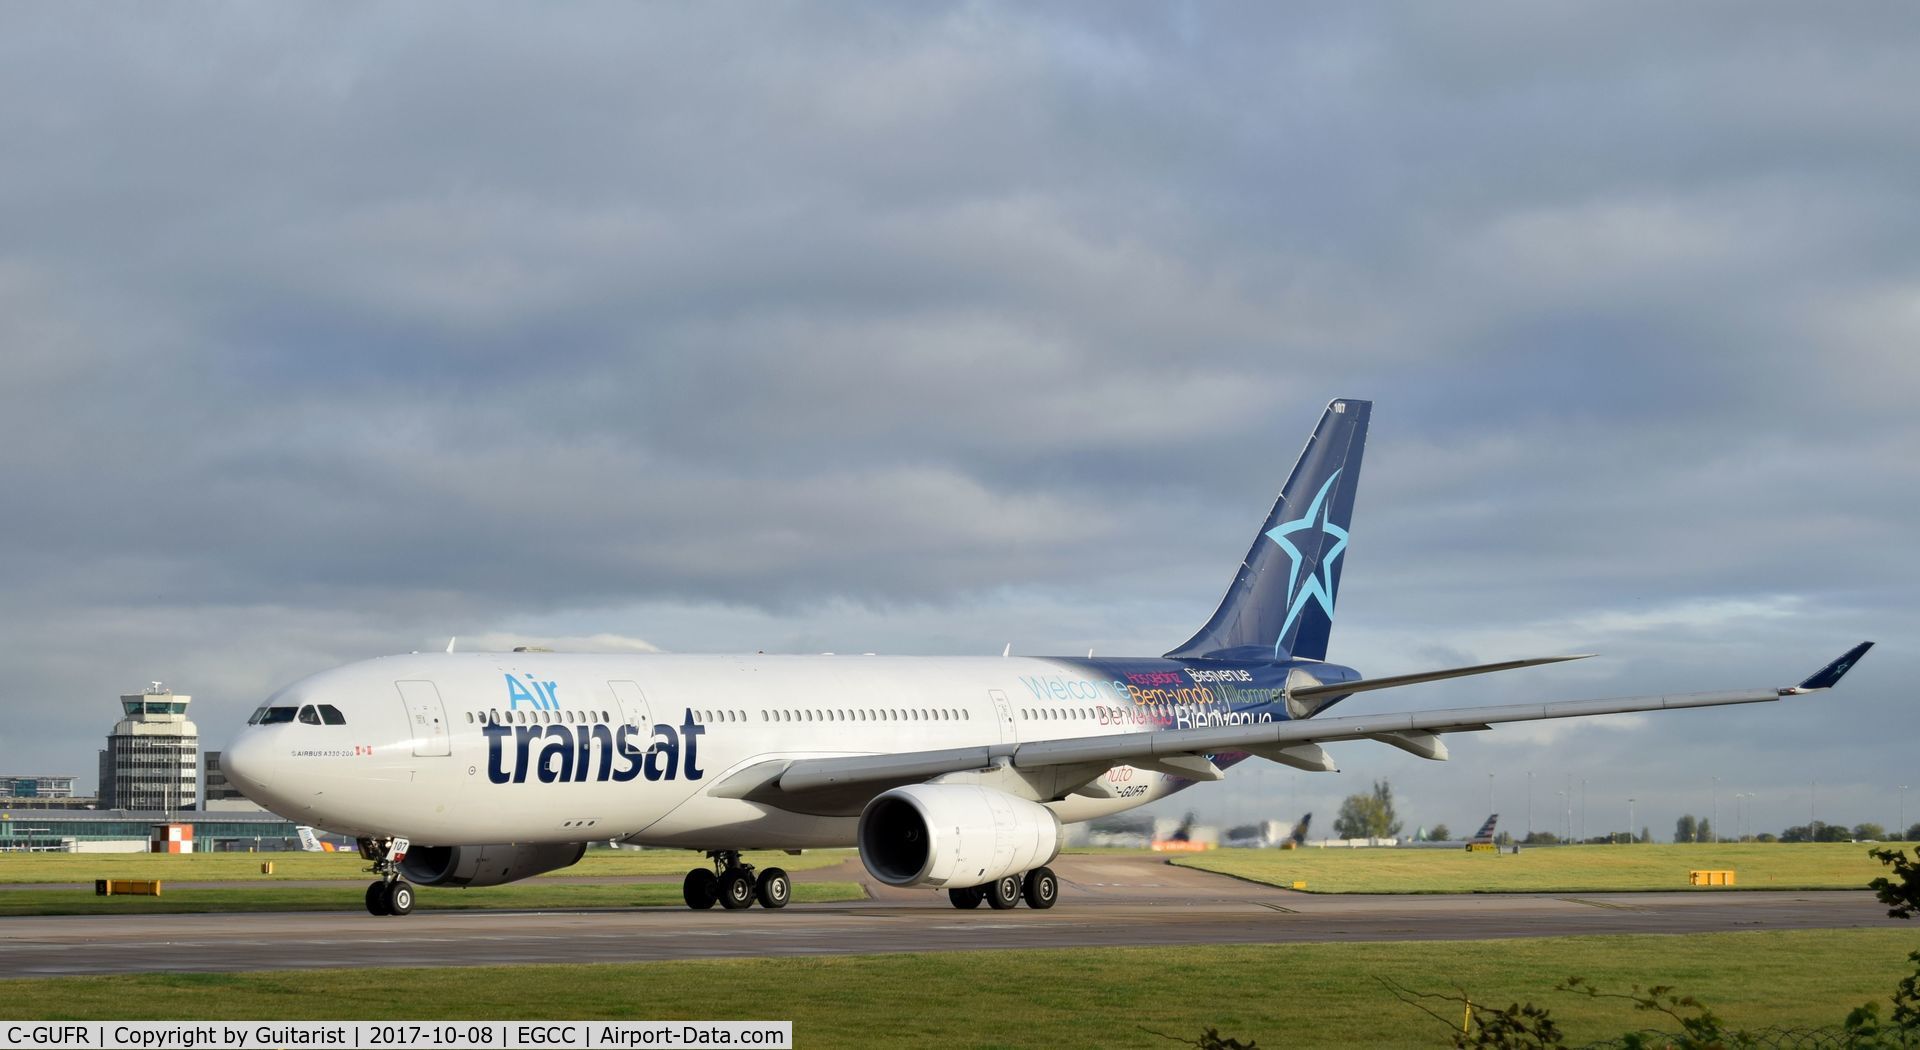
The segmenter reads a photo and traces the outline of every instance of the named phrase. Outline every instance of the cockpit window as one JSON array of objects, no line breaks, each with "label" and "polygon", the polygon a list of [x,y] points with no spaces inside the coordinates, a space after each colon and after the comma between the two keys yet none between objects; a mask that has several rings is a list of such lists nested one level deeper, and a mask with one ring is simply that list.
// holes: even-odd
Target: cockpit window
[{"label": "cockpit window", "polygon": [[343,725],[347,723],[344,717],[337,707],[323,704],[317,706],[325,725]]},{"label": "cockpit window", "polygon": [[250,725],[258,724],[268,712],[269,708],[262,706],[253,713],[250,717],[247,724]]},{"label": "cockpit window", "polygon": [[298,721],[303,724],[322,725],[320,715],[312,704],[301,707],[298,713]]},{"label": "cockpit window", "polygon": [[299,709],[291,706],[284,707],[273,707],[265,709],[257,724],[265,725],[287,723],[293,722]]}]

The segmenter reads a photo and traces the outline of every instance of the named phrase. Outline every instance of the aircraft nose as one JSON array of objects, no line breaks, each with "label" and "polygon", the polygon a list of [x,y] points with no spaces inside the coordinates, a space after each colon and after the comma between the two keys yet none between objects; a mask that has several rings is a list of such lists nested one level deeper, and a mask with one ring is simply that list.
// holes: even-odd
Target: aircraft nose
[{"label": "aircraft nose", "polygon": [[255,803],[265,806],[270,769],[271,744],[264,738],[268,735],[256,729],[248,729],[241,732],[220,755],[220,766],[229,782]]}]

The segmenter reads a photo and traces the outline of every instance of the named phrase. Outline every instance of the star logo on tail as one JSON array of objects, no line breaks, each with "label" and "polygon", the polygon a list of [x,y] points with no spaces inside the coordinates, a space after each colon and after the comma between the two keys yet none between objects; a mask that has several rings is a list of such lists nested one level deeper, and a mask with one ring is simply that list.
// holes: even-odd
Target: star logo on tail
[{"label": "star logo on tail", "polygon": [[[1301,517],[1283,522],[1264,534],[1290,557],[1287,615],[1275,643],[1275,655],[1279,655],[1281,644],[1309,599],[1318,603],[1331,621],[1334,614],[1332,575],[1335,562],[1344,552],[1348,537],[1347,531],[1331,521],[1327,498],[1341,472],[1336,470],[1323,485]],[[1302,581],[1300,569],[1306,557],[1290,536],[1310,530],[1332,540],[1330,548],[1321,539],[1318,562]],[[1304,542],[1312,536],[1302,536]]]}]

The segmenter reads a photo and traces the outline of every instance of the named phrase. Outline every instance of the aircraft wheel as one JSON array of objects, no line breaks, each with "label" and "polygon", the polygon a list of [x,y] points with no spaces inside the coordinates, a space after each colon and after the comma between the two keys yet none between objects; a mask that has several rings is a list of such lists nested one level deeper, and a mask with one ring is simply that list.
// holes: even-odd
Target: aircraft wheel
[{"label": "aircraft wheel", "polygon": [[1042,866],[1026,874],[1023,884],[1023,897],[1030,908],[1041,910],[1052,908],[1057,901],[1059,887],[1057,876],[1048,867]]},{"label": "aircraft wheel", "polygon": [[750,907],[754,899],[755,887],[753,877],[745,872],[735,869],[727,872],[719,877],[718,884],[719,903],[727,910],[738,910]]},{"label": "aircraft wheel", "polygon": [[1007,875],[986,887],[986,899],[990,907],[996,910],[1007,910],[1016,907],[1020,901],[1022,889],[1022,878],[1018,875]]},{"label": "aircraft wheel", "polygon": [[952,888],[947,891],[951,902],[955,908],[966,910],[976,909],[985,898],[985,888],[976,886],[963,888]]},{"label": "aircraft wheel", "polygon": [[711,909],[717,900],[719,892],[718,879],[712,870],[704,868],[697,868],[689,871],[683,882],[683,897],[688,907],[697,910]]},{"label": "aircraft wheel", "polygon": [[790,902],[791,892],[791,882],[789,876],[783,869],[772,867],[762,871],[755,887],[755,896],[763,908],[772,909],[784,908]]},{"label": "aircraft wheel", "polygon": [[377,881],[369,884],[365,896],[365,906],[370,915],[379,916],[386,916],[391,914],[387,900],[385,883]]},{"label": "aircraft wheel", "polygon": [[386,886],[384,895],[388,913],[395,916],[403,916],[410,913],[414,905],[414,890],[405,880],[396,880]]}]

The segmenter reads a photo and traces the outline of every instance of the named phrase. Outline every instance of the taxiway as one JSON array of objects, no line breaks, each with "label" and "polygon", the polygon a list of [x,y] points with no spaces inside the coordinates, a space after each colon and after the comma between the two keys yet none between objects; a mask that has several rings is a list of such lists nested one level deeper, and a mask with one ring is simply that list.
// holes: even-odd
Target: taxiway
[{"label": "taxiway", "polygon": [[28,917],[0,920],[0,977],[147,972],[205,972],[346,967],[570,963],[1000,949],[1382,940],[1462,940],[1564,935],[1874,927],[1899,925],[1866,891],[1706,891],[1601,894],[1315,895],[1277,889],[1135,856],[1068,855],[1054,862],[1063,886],[1060,906],[1048,911],[955,910],[940,891],[898,891],[870,883],[857,863],[796,874],[796,880],[867,882],[873,899],[852,903],[791,906],[783,911],[690,911],[678,908],[547,911],[420,911],[401,919],[370,917],[359,909],[359,885],[343,883],[339,912]]}]

